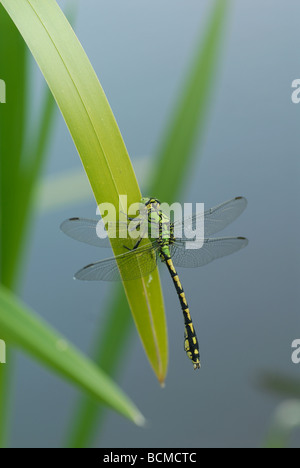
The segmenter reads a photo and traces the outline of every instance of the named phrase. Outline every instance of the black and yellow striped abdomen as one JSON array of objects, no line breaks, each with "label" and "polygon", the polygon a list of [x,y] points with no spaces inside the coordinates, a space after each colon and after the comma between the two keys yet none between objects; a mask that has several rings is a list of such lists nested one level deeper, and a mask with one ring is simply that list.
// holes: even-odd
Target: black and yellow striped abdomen
[{"label": "black and yellow striped abdomen", "polygon": [[167,255],[162,251],[163,260],[165,261],[170,273],[178,295],[183,313],[185,326],[185,336],[184,347],[188,357],[193,363],[195,369],[200,368],[200,360],[199,347],[197,338],[192,321],[188,305],[183,288],[180,281],[172,260],[169,255]]}]

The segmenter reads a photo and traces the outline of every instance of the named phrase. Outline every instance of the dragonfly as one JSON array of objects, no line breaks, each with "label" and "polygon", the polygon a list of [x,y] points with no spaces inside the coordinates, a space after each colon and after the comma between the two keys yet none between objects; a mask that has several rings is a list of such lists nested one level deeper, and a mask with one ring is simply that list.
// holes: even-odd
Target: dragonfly
[{"label": "dragonfly", "polygon": [[[140,203],[144,210],[143,216],[129,217],[124,222],[110,223],[106,225],[107,234],[118,231],[121,235],[118,241],[125,243],[124,232],[136,227],[139,232],[133,245],[123,245],[124,252],[114,257],[108,258],[88,265],[81,269],[75,274],[74,278],[87,281],[115,281],[119,280],[128,281],[148,276],[154,271],[160,261],[165,264],[170,274],[178,296],[184,319],[184,348],[188,357],[192,362],[194,369],[201,368],[199,344],[185,293],[177,272],[176,267],[194,268],[206,265],[214,260],[231,254],[245,248],[249,241],[244,237],[209,237],[221,231],[241,214],[247,206],[247,200],[243,197],[236,197],[204,212],[193,214],[181,220],[172,222],[168,216],[162,212],[160,200],[153,198],[143,197]],[[103,239],[98,236],[97,227],[99,220],[77,218],[66,219],[61,225],[61,229],[65,234],[74,239],[98,247],[110,247],[109,237]],[[204,239],[199,249],[193,249],[187,248],[187,243],[192,241],[184,234],[179,237],[175,237],[175,233],[191,232],[199,222],[204,222]],[[142,225],[146,226],[147,233],[142,232]],[[145,245],[145,237],[149,238]]]}]

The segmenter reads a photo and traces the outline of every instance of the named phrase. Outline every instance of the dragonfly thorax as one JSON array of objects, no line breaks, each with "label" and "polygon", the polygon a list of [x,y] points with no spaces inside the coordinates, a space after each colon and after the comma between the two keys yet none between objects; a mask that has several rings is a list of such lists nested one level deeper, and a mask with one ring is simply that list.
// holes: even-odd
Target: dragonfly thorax
[{"label": "dragonfly thorax", "polygon": [[148,233],[149,239],[155,240],[159,243],[161,247],[167,247],[175,241],[174,236],[174,230],[173,223],[170,222],[170,218],[165,214],[164,214],[160,208],[160,203],[157,199],[151,198],[146,198],[142,199],[142,204],[146,199],[145,206],[147,210]]}]

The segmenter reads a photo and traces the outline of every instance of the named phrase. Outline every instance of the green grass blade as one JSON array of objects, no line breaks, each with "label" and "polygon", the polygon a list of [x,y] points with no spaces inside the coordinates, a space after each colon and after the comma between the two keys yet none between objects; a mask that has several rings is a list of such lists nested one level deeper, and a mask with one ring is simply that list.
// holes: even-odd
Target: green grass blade
[{"label": "green grass blade", "polygon": [[[22,262],[24,249],[29,232],[30,223],[32,220],[32,213],[34,210],[33,196],[45,161],[51,133],[53,127],[56,104],[52,94],[48,87],[49,86],[45,86],[42,103],[35,123],[33,124],[32,133],[26,140],[21,160],[19,181],[17,189],[22,202],[16,208],[14,220],[17,220],[17,226],[14,230],[14,247],[9,256],[11,260],[10,265],[11,274],[14,278],[15,285],[17,284],[22,272],[20,267]],[[77,8],[76,2],[66,4],[69,18],[74,22]],[[26,47],[24,41],[18,30],[16,30],[20,41],[24,50]],[[2,6],[1,8],[7,17],[8,16]],[[9,19],[15,29],[15,24]],[[31,107],[29,101],[27,107]],[[31,110],[27,109],[27,115]],[[29,133],[28,125],[27,127],[27,133]]]},{"label": "green grass blade", "polygon": [[10,255],[11,261],[11,271],[15,278],[15,283],[18,284],[22,271],[21,265],[23,258],[24,248],[30,229],[30,222],[32,221],[34,204],[34,192],[45,161],[50,136],[54,121],[55,102],[48,88],[45,91],[44,99],[39,118],[39,124],[33,136],[30,144],[28,144],[24,153],[22,169],[20,176],[20,180],[19,191],[21,195],[22,202],[16,207],[15,214],[18,224],[14,234],[14,248]]},{"label": "green grass blade", "polygon": [[[124,293],[119,287],[119,291],[116,291],[110,313],[113,315],[107,315],[106,324],[104,324],[105,333],[100,333],[99,340],[95,340],[96,347],[93,354],[95,362],[109,375],[113,375],[122,367],[122,363],[125,362],[127,345],[129,338],[133,333],[132,321],[130,318],[128,307],[124,307]],[[99,429],[99,422],[104,420],[100,416],[104,413],[105,407],[99,404],[87,396],[83,396],[79,405],[76,405],[76,411],[72,419],[70,427],[70,432],[66,442],[66,446],[74,448],[89,446],[96,430]],[[109,361],[106,356],[110,356]]]},{"label": "green grass blade", "polygon": [[0,104],[0,129],[1,133],[0,142],[0,202],[1,206],[0,227],[1,240],[0,247],[1,269],[1,282],[10,288],[14,282],[15,261],[11,257],[15,247],[15,234],[18,229],[18,220],[15,215],[21,200],[19,196],[21,175],[21,160],[25,129],[26,107],[26,69],[25,46],[21,36],[4,9],[0,5],[0,76],[6,83],[7,89],[6,104]]},{"label": "green grass blade", "polygon": [[271,393],[281,396],[285,398],[296,398],[300,399],[300,380],[298,379],[282,375],[275,373],[268,372],[264,372],[261,376],[258,383],[260,388]]},{"label": "green grass blade", "polygon": [[[153,195],[166,202],[173,202],[185,185],[185,180],[191,169],[195,155],[193,150],[203,134],[208,120],[209,105],[211,101],[211,94],[214,84],[214,80],[223,30],[225,16],[228,6],[228,0],[217,0],[211,21],[207,29],[205,37],[201,39],[200,43],[196,50],[196,55],[189,73],[184,84],[180,98],[172,114],[172,118],[158,151],[157,160],[158,171],[154,172],[152,180],[149,184]],[[165,180],[165,174],[168,174],[168,181]]]},{"label": "green grass blade", "polygon": [[44,99],[36,128],[30,144],[29,144],[24,158],[26,167],[24,169],[25,175],[28,180],[27,184],[31,186],[40,174],[43,162],[43,156],[47,149],[52,126],[54,122],[54,113],[56,108],[53,96],[47,87],[44,91]]},{"label": "green grass blade", "polygon": [[[122,138],[104,93],[88,59],[70,25],[54,0],[43,2],[36,0],[2,0],[3,5],[15,23],[25,40],[37,62],[58,104],[71,133],[92,187],[97,203],[110,202],[118,208],[120,194],[127,194],[129,204],[139,201],[141,194]],[[124,286],[133,316],[149,360],[159,380],[164,381],[167,368],[167,336],[162,295],[158,272],[152,273],[152,282],[147,281],[148,278],[127,282]],[[112,243],[115,254],[120,253],[120,248]]]},{"label": "green grass blade", "polygon": [[103,372],[93,363],[73,347],[66,339],[51,328],[50,325],[44,322],[28,308],[23,305],[15,296],[2,286],[0,289],[0,322],[1,336],[6,340],[7,344],[13,344],[25,350],[44,364],[48,366],[86,391],[93,397],[109,406],[134,422],[139,425],[143,424],[143,417],[134,405]]},{"label": "green grass blade", "polygon": [[[27,62],[29,55],[25,44],[19,32],[4,8],[0,4],[0,76],[5,79],[7,86],[7,103],[0,108],[0,184],[1,224],[0,228],[1,236],[0,253],[1,265],[1,282],[11,288],[15,289],[21,272],[20,266],[26,238],[26,228],[29,224],[32,205],[31,195],[38,176],[45,155],[53,118],[54,101],[48,88],[44,106],[39,117],[39,133],[35,131],[32,140],[32,144],[29,151],[31,166],[25,165],[24,143],[28,129],[27,121],[30,113],[30,101],[26,98],[27,86]],[[1,366],[0,373],[0,447],[6,446],[7,436],[9,431],[8,414],[10,407],[10,377],[13,371],[12,353],[9,353],[10,366]]]},{"label": "green grass blade", "polygon": [[[213,85],[225,18],[229,3],[227,0],[217,0],[207,30],[205,38],[202,37],[197,47],[197,52],[191,70],[188,74],[180,102],[177,106],[172,125],[168,129],[163,145],[158,153],[156,162],[154,166],[156,170],[153,179],[148,185],[148,195],[159,196],[163,201],[173,200],[184,189],[184,179],[190,168],[194,157],[193,149],[195,143],[203,133],[206,122],[205,118],[209,102],[209,96]],[[127,335],[127,341],[130,334],[131,325],[126,306],[122,301],[121,293],[112,294],[114,298],[108,309],[108,323],[104,330],[100,329],[94,342],[99,344],[95,354],[95,361],[101,364],[102,368],[106,369],[109,375],[113,375],[123,357],[126,343],[124,334],[116,333],[114,324],[120,322]],[[100,419],[103,414],[103,407],[98,406],[83,395],[78,406],[78,410],[71,422],[72,430],[67,444],[71,447],[88,447],[91,443]],[[110,342],[114,342],[114,356],[107,358],[106,348]],[[174,164],[172,148],[176,154],[176,159],[178,164]],[[168,174],[171,169],[171,178],[165,178],[166,168]],[[186,121],[190,124],[191,128],[187,128]],[[191,97],[195,98],[195,103],[191,102]]]},{"label": "green grass blade", "polygon": [[[13,287],[15,283],[15,266],[16,262],[14,237],[18,228],[18,220],[16,213],[21,197],[19,196],[20,180],[20,165],[25,128],[26,108],[26,50],[25,45],[17,29],[1,5],[0,6],[0,78],[6,82],[6,104],[0,104],[0,263],[0,282],[9,287]],[[10,407],[10,394],[9,388],[11,368],[2,366],[0,374],[0,447],[5,447],[8,436],[8,414]]]}]

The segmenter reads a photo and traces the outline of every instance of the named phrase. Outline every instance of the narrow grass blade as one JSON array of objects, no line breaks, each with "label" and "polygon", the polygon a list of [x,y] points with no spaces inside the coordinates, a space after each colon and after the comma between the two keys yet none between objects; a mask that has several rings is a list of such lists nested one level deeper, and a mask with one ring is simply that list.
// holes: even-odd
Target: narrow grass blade
[{"label": "narrow grass blade", "polygon": [[14,283],[15,260],[10,254],[14,252],[15,242],[15,234],[19,223],[15,218],[15,214],[21,199],[20,194],[21,166],[22,151],[26,121],[26,68],[25,45],[18,31],[0,4],[0,76],[6,83],[6,103],[0,105],[0,127],[1,131],[0,146],[0,201],[1,207],[0,228],[1,240],[0,247],[1,269],[1,282],[9,287]]},{"label": "narrow grass blade", "polygon": [[[184,179],[190,168],[194,157],[193,149],[195,143],[203,133],[204,128],[207,122],[205,117],[208,109],[210,93],[213,85],[224,25],[229,3],[227,0],[218,0],[215,4],[205,37],[201,39],[197,47],[195,60],[186,80],[180,101],[177,105],[175,114],[164,139],[164,143],[157,155],[153,179],[147,184],[149,196],[158,196],[164,201],[173,201],[184,188]],[[120,364],[126,346],[125,335],[115,332],[114,324],[120,322],[127,335],[127,341],[130,336],[131,325],[126,306],[122,301],[122,295],[116,290],[113,301],[108,309],[108,322],[106,328],[98,332],[95,342],[99,343],[95,355],[95,360],[112,375]],[[98,411],[94,402],[83,396],[78,406],[78,412],[72,420],[72,431],[67,443],[72,447],[86,447],[90,445],[103,413],[103,407],[98,407]],[[107,348],[102,345],[108,346],[110,342],[114,342],[114,353],[113,357],[107,354]],[[171,174],[168,178],[164,177],[166,173]]]},{"label": "narrow grass blade", "polygon": [[30,229],[30,223],[33,217],[34,199],[34,195],[39,177],[42,171],[43,166],[54,121],[55,102],[48,88],[45,89],[44,100],[39,117],[39,123],[30,143],[27,146],[23,156],[22,171],[20,175],[20,183],[19,190],[22,195],[20,195],[22,202],[16,207],[14,215],[18,222],[14,235],[14,250],[10,255],[12,268],[11,271],[15,278],[15,283],[18,284],[22,273],[22,262],[24,253],[24,249]]},{"label": "narrow grass blade", "polygon": [[[25,45],[17,29],[1,5],[0,6],[0,78],[6,83],[6,103],[0,104],[0,263],[0,282],[12,288],[15,282],[15,270],[16,262],[15,251],[16,247],[14,239],[18,227],[18,219],[15,214],[21,199],[20,192],[20,170],[26,118],[26,50]],[[2,365],[0,376],[0,447],[5,447],[9,429],[7,416],[10,408],[10,396],[9,385],[11,369]]]},{"label": "narrow grass blade", "polygon": [[[113,303],[110,312],[113,315],[107,316],[106,322],[104,326],[105,333],[100,333],[99,340],[95,340],[94,359],[97,364],[109,375],[114,375],[117,371],[121,369],[122,365],[126,360],[126,350],[128,350],[127,344],[133,333],[133,326],[128,307],[124,307],[124,292],[119,288],[115,291]],[[104,405],[100,405],[94,400],[85,395],[81,397],[80,405],[76,405],[76,410],[72,418],[70,429],[66,442],[66,446],[74,448],[89,447],[94,434],[103,420],[105,409]],[[110,356],[109,361],[106,356]]]},{"label": "narrow grass blade", "polygon": [[[71,27],[55,1],[40,2],[39,0],[2,0],[3,5],[19,29],[37,62],[58,104],[68,126],[91,184],[97,203],[109,202],[118,207],[120,194],[127,194],[129,204],[138,202],[141,195],[124,143],[104,93],[88,59]],[[124,286],[133,316],[149,360],[159,380],[164,381],[167,368],[167,336],[162,295],[158,271],[152,274],[151,282],[148,278],[127,282]],[[116,255],[120,253],[120,247],[111,242]],[[126,211],[126,206],[121,206],[121,211]]]},{"label": "narrow grass blade", "polygon": [[44,91],[44,98],[38,119],[38,123],[35,129],[33,137],[31,139],[32,141],[28,145],[26,153],[24,157],[24,172],[27,180],[28,178],[27,185],[32,186],[40,174],[44,159],[44,155],[47,149],[52,126],[54,122],[54,113],[56,108],[54,99],[48,87]]},{"label": "narrow grass blade", "polygon": [[[215,74],[219,56],[225,16],[228,6],[228,0],[217,0],[214,8],[213,15],[206,32],[205,37],[201,37],[199,45],[196,49],[196,54],[190,71],[183,86],[180,98],[176,105],[166,132],[158,149],[157,160],[158,171],[154,172],[153,179],[148,183],[152,193],[160,199],[170,203],[177,197],[185,185],[186,178],[190,171],[195,158],[194,149],[196,144],[202,136],[207,124],[212,91],[215,83]],[[167,181],[164,174],[168,174]]]},{"label": "narrow grass blade", "polygon": [[[3,223],[9,226],[9,234],[11,249],[8,249],[8,245],[4,242],[6,254],[11,260],[2,266],[8,279],[5,283],[18,285],[22,271],[21,267],[28,235],[34,207],[33,198],[34,192],[46,158],[49,141],[54,122],[54,117],[56,108],[56,104],[52,94],[48,87],[45,85],[41,107],[31,130],[28,125],[23,124],[25,131],[24,142],[19,160],[19,164],[16,170],[11,170],[9,176],[5,179],[13,179],[14,175],[18,174],[18,179],[14,189],[15,197],[16,201],[22,199],[22,203],[17,203],[14,209],[14,215],[11,220],[4,219]],[[1,5],[1,14],[9,20],[10,28],[14,30],[20,44],[22,44],[23,55],[26,56],[26,63],[29,57],[28,51],[21,35],[3,7]],[[75,1],[67,4],[68,15],[74,23],[77,6]],[[9,154],[14,154],[14,135],[9,134],[7,142],[10,147]],[[31,103],[26,98],[26,113],[23,114],[26,121],[30,116],[30,107]],[[13,42],[5,43],[6,49],[10,55],[14,53]],[[24,87],[24,93],[29,93],[29,89],[25,89],[28,80],[26,78],[20,87],[20,81],[17,82],[18,89]],[[20,112],[20,104],[12,108],[8,102],[10,113],[13,111],[19,116]],[[2,157],[6,157],[4,153],[0,153]],[[30,130],[32,134],[29,135]]]},{"label": "narrow grass blade", "polygon": [[134,405],[100,369],[72,346],[64,337],[60,335],[28,308],[23,305],[15,296],[2,286],[0,289],[0,325],[1,335],[6,341],[8,345],[12,344],[22,348],[28,352],[34,357],[80,387],[87,392],[94,398],[104,403],[139,425],[143,424],[143,417]]},{"label": "narrow grass blade", "polygon": [[263,390],[276,395],[281,396],[285,398],[296,398],[300,399],[300,379],[298,379],[278,374],[269,372],[264,372],[261,376],[258,382],[259,387]]}]

